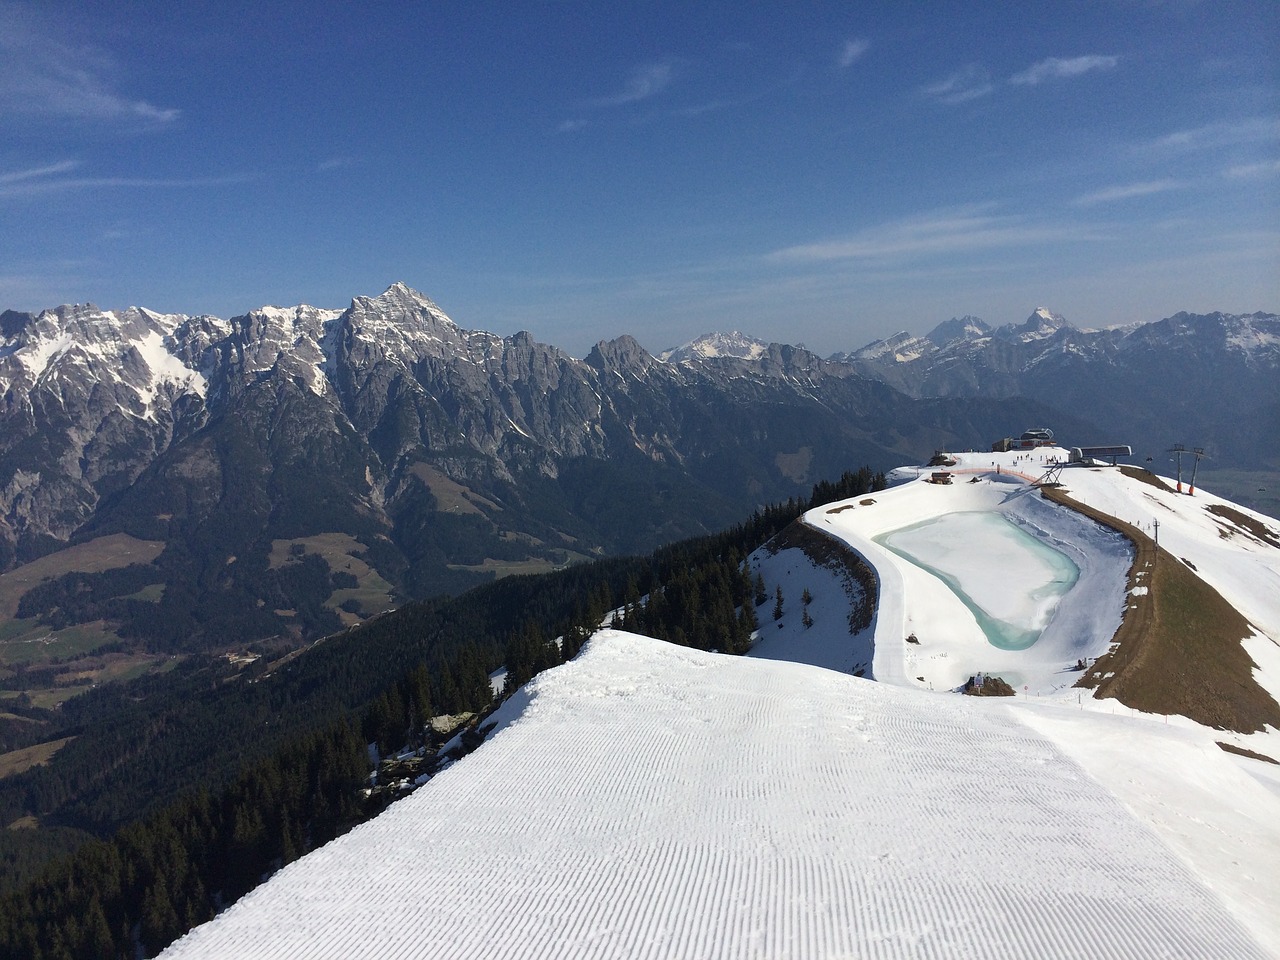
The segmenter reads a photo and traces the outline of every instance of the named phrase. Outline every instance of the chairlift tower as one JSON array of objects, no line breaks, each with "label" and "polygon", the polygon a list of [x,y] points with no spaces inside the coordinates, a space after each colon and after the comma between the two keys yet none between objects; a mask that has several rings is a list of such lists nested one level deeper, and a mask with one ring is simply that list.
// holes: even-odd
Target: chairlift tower
[{"label": "chairlift tower", "polygon": [[1181,474],[1181,455],[1186,449],[1184,445],[1180,443],[1175,443],[1167,452],[1175,453],[1176,457],[1177,470],[1176,477],[1176,489],[1178,493],[1182,493]]},{"label": "chairlift tower", "polygon": [[1193,470],[1188,493],[1193,497],[1195,492],[1195,482],[1196,474],[1199,462],[1203,459],[1207,459],[1208,456],[1202,447],[1194,447],[1192,453],[1195,459],[1194,461]]}]

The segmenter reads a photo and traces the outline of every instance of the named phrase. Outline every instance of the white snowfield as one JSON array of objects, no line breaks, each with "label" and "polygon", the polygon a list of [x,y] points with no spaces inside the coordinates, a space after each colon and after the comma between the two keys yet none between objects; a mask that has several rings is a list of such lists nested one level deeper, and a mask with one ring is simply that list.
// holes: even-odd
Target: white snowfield
[{"label": "white snowfield", "polygon": [[[1060,747],[1052,721],[1040,732],[1014,704],[920,694],[810,666],[717,656],[604,630],[575,661],[540,675],[500,710],[500,728],[486,745],[374,820],[278,873],[270,882],[173,946],[165,957],[308,958],[389,957],[978,957],[1244,958],[1268,956],[1248,930],[1147,825]],[[1183,731],[1161,728],[1143,734],[1224,794],[1248,796],[1261,813],[1280,814],[1280,804],[1213,747]],[[1073,716],[1069,737],[1089,737],[1112,717]],[[1174,803],[1181,768],[1167,779]]]},{"label": "white snowfield", "polygon": [[[703,653],[616,631],[601,631],[575,660],[535,678],[495,713],[498,726],[484,745],[375,819],[290,866],[163,954],[175,958],[830,958],[1280,958],[1280,778],[1271,765],[1222,752],[1214,740],[1244,743],[1277,757],[1275,730],[1246,737],[1138,714],[1070,688],[1074,660],[1104,652],[1124,605],[1128,543],[1004,477],[1008,469],[1040,466],[997,454],[963,455],[959,470],[1001,465],[1001,478],[937,486],[911,482],[808,513],[808,522],[845,540],[874,564],[882,588],[873,628],[850,637],[844,586],[794,549],[753,558],[770,588],[782,584],[785,613],[775,622],[762,604],[760,637],[749,658]],[[1135,523],[1160,518],[1160,543],[1190,560],[1260,631],[1248,644],[1267,689],[1280,687],[1280,550],[1222,529],[1203,507],[1217,498],[1168,495],[1109,470],[1078,468],[1062,476],[1075,497]],[[962,543],[912,541],[909,560],[875,539],[946,516],[960,516]],[[973,699],[945,692],[976,670],[1020,678],[1017,699]],[[973,611],[983,606],[1039,638],[1021,650],[994,647]],[[1068,556],[1077,573],[1064,593],[1067,565],[1044,562],[1045,544]],[[812,627],[802,625],[801,592],[807,586]]]},{"label": "white snowfield", "polygon": [[[1066,451],[1035,452],[1033,464],[1015,460],[1015,454],[962,454],[955,471],[982,466],[991,473],[956,473],[950,486],[928,483],[929,468],[917,478],[878,494],[817,508],[806,515],[808,523],[846,542],[875,568],[882,584],[874,632],[875,679],[945,691],[956,688],[977,672],[999,675],[1022,691],[1043,695],[1069,688],[1080,676],[1073,669],[1077,661],[1104,654],[1123,614],[1127,570],[1133,558],[1129,541],[1070,510],[1049,503],[1030,490],[1027,480],[1007,472],[1020,467],[1034,476],[1043,472],[1041,456],[1066,455]],[[1009,630],[1039,634],[1026,649],[1004,649],[992,643],[974,608]],[[1076,580],[1061,597],[1051,588],[1058,573],[1042,560],[1045,547],[1077,570]],[[1070,472],[1071,487],[1088,469]],[[920,643],[903,643],[912,634]]]},{"label": "white snowfield", "polygon": [[[1068,458],[1064,448],[1046,448],[1028,453],[960,453],[951,485],[928,484],[930,468],[898,470],[899,485],[874,495],[815,508],[805,516],[811,525],[843,541],[872,564],[882,584],[873,635],[876,680],[943,690],[956,688],[977,672],[1000,675],[1029,695],[1077,701],[1075,662],[1105,654],[1123,612],[1127,571],[1133,552],[1125,539],[1070,510],[1043,500],[1023,477],[1042,477],[1048,461]],[[1207,507],[1223,505],[1266,525],[1280,538],[1280,523],[1200,490],[1190,497],[1126,477],[1113,467],[1067,467],[1059,478],[1073,498],[1141,528],[1175,556],[1190,561],[1199,576],[1221,593],[1258,631],[1244,645],[1259,668],[1254,677],[1274,696],[1280,697],[1280,549],[1252,537],[1211,514]],[[1059,599],[1045,594],[1040,561],[995,524],[975,525],[971,517],[996,514],[1071,560],[1080,572],[1077,582]],[[1005,650],[993,645],[975,615],[955,589],[920,564],[949,569],[963,594],[1018,626],[1034,626],[1043,632],[1026,650]],[[913,528],[926,533],[931,522],[938,535],[914,540],[915,561],[888,548]],[[920,643],[903,643],[912,634]]]}]

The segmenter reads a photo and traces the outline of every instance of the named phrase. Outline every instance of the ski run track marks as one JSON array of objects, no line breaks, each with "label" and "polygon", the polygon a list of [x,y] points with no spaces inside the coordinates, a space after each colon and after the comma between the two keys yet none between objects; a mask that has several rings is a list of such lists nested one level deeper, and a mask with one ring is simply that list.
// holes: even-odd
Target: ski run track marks
[{"label": "ski run track marks", "polygon": [[[1058,677],[1061,656],[1075,657],[1081,631],[1113,631],[1124,596],[1106,583],[1127,554],[1108,536],[1081,544],[1077,521],[1029,504],[1014,504],[1025,527],[1068,546],[1082,574],[1034,645],[1024,652],[981,647],[970,628],[942,629],[962,607],[869,538],[915,523],[950,510],[1007,509],[1007,489],[988,480],[965,488],[905,483],[833,514],[812,510],[807,521],[842,538],[873,561],[883,589],[872,630],[850,638],[835,575],[800,563],[797,549],[755,559],[767,577],[786,578],[787,612],[777,624],[761,606],[761,637],[750,658],[721,657],[615,631],[601,631],[575,660],[536,677],[498,710],[488,742],[373,820],[297,862],[164,953],[171,958],[703,958],[1280,958],[1280,780],[1266,763],[1226,754],[1213,741],[1226,738],[1277,756],[1275,730],[1245,738],[1092,700]],[[1280,684],[1274,653],[1280,592],[1256,594],[1280,581],[1280,563],[1260,548],[1223,539],[1198,502],[1119,485],[1116,471],[1084,471],[1070,478],[1073,495],[1132,522],[1159,510],[1161,544],[1187,558],[1260,628],[1245,647],[1260,661],[1259,680],[1273,692]],[[1002,701],[936,692],[971,664],[1016,654],[1033,694]],[[800,584],[811,586],[813,628],[801,628]],[[933,637],[933,647],[903,644],[912,626]],[[876,682],[848,675],[873,657]],[[922,664],[933,670],[935,693],[914,677]]]},{"label": "ski run track marks", "polygon": [[[898,689],[812,667],[703,653],[606,630],[575,661],[540,675],[502,708],[488,744],[373,820],[280,872],[267,884],[171,948],[166,957],[299,958],[538,957],[929,957],[1245,958],[1266,956],[1242,925],[1146,825],[1012,705]],[[1221,788],[1261,791],[1221,751],[1162,728],[1156,733],[1167,753],[1191,753]]]}]

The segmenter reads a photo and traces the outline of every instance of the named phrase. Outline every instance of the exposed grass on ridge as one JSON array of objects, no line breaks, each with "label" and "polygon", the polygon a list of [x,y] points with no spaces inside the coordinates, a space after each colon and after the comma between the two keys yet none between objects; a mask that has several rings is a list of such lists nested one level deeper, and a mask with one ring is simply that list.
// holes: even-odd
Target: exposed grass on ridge
[{"label": "exposed grass on ridge", "polygon": [[[1045,488],[1042,495],[1125,535],[1135,547],[1135,557],[1128,576],[1126,610],[1109,652],[1097,660],[1077,685],[1097,689],[1097,697],[1113,697],[1131,708],[1153,714],[1177,714],[1212,727],[1246,733],[1258,731],[1269,725],[1280,727],[1280,705],[1252,678],[1255,665],[1240,643],[1257,632],[1249,622],[1214,589],[1179,560],[1134,526],[1073,500],[1064,489]],[[1147,587],[1146,594],[1133,595],[1134,587]]]},{"label": "exposed grass on ridge", "polygon": [[73,738],[66,737],[0,754],[0,778],[22,772],[34,766],[47,764],[54,754]]}]

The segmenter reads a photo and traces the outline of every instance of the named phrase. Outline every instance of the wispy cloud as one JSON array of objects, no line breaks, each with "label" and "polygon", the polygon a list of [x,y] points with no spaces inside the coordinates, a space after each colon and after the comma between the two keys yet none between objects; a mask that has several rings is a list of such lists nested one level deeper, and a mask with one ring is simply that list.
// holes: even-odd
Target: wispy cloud
[{"label": "wispy cloud", "polygon": [[1084,55],[1071,58],[1050,57],[1040,61],[1025,70],[1010,77],[1009,82],[1015,85],[1037,85],[1048,80],[1076,77],[1090,72],[1111,70],[1117,66],[1120,57],[1109,55]]},{"label": "wispy cloud", "polygon": [[864,229],[844,238],[787,247],[768,254],[766,260],[784,263],[816,263],[832,261],[865,261],[922,257],[941,254],[955,254],[1037,243],[1088,238],[1078,230],[1066,227],[1029,224],[1022,217],[994,214],[988,205],[937,211]]},{"label": "wispy cloud", "polygon": [[838,68],[846,69],[865,55],[870,48],[870,41],[860,38],[846,40],[837,59]]},{"label": "wispy cloud", "polygon": [[1236,179],[1248,179],[1273,175],[1280,173],[1280,160],[1267,161],[1233,166],[1222,172],[1225,177]]},{"label": "wispy cloud", "polygon": [[0,185],[6,185],[39,178],[46,177],[68,172],[77,167],[79,162],[72,160],[65,160],[53,164],[4,173],[0,173]]},{"label": "wispy cloud", "polygon": [[1238,121],[1214,123],[1173,132],[1148,143],[1146,147],[1170,151],[1187,151],[1218,148],[1246,143],[1266,142],[1280,138],[1280,118],[1268,117],[1256,117]]},{"label": "wispy cloud", "polygon": [[923,87],[921,93],[944,104],[958,104],[974,100],[990,94],[994,88],[989,73],[982,65],[974,63],[968,65],[936,83]]},{"label": "wispy cloud", "polygon": [[582,129],[588,126],[588,121],[580,119],[567,119],[560,122],[557,126],[557,132],[564,133],[571,133]]},{"label": "wispy cloud", "polygon": [[670,62],[656,62],[639,67],[631,75],[621,90],[613,94],[587,101],[587,106],[603,108],[621,106],[646,100],[658,94],[668,86],[674,77],[674,68]]},{"label": "wispy cloud", "polygon": [[165,189],[221,186],[247,182],[254,178],[246,175],[186,178],[106,177],[68,177],[59,175],[69,172],[78,166],[73,160],[43,167],[0,174],[0,198],[26,197],[93,189],[120,188],[160,188]]},{"label": "wispy cloud", "polygon": [[1171,178],[1158,180],[1141,182],[1113,186],[1077,197],[1072,203],[1077,206],[1087,207],[1185,188],[1185,183]]},{"label": "wispy cloud", "polygon": [[120,64],[109,52],[97,47],[73,44],[7,5],[0,7],[0,117],[64,118],[77,120],[141,122],[147,124],[166,124],[178,119],[182,112],[176,108],[158,106],[146,100],[130,97],[119,89]]},{"label": "wispy cloud", "polygon": [[324,160],[317,164],[316,171],[323,172],[346,168],[353,166],[358,162],[356,158],[348,156],[336,156]]}]

